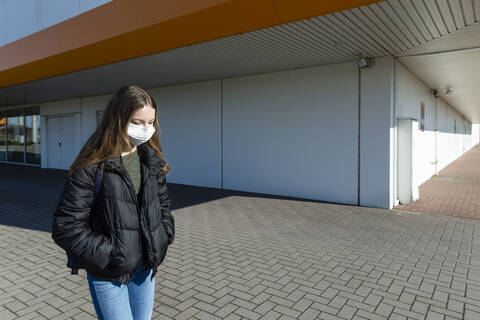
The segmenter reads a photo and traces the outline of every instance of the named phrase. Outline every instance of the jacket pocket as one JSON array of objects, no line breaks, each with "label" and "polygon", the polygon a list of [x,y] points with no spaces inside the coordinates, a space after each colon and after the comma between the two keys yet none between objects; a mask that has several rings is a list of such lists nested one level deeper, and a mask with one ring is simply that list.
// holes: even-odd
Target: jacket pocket
[{"label": "jacket pocket", "polygon": [[117,232],[112,235],[112,242],[114,248],[110,262],[106,271],[116,276],[134,272],[140,262],[140,257],[138,250],[141,246],[138,235],[138,231],[130,229],[116,229]]},{"label": "jacket pocket", "polygon": [[162,263],[166,255],[168,249],[169,243],[168,245],[169,239],[166,230],[162,223],[159,223],[152,231],[152,237],[154,249],[153,252],[154,252],[152,264],[156,267]]}]

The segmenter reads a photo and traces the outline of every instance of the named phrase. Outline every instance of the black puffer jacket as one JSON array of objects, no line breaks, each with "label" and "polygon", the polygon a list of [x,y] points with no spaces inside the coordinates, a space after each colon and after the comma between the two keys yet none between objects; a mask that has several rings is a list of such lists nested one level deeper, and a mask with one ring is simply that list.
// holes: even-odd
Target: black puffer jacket
[{"label": "black puffer jacket", "polygon": [[67,180],[53,217],[52,228],[52,239],[61,247],[86,266],[87,272],[98,279],[128,284],[141,262],[141,241],[143,236],[145,259],[148,268],[153,268],[152,279],[165,257],[168,246],[174,241],[175,229],[174,218],[170,211],[170,199],[168,193],[165,173],[161,170],[165,161],[156,156],[153,149],[146,143],[137,146],[141,164],[141,184],[138,196],[131,180],[119,157],[109,159],[104,162],[103,180],[98,199],[95,206],[91,209],[94,198],[95,179],[97,164],[75,170]]}]

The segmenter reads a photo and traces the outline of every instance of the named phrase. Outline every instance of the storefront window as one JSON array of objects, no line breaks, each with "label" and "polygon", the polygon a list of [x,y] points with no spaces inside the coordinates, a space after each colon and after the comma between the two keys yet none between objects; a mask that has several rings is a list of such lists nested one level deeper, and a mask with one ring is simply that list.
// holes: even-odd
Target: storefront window
[{"label": "storefront window", "polygon": [[39,106],[33,107],[25,108],[25,119],[26,141],[26,163],[33,164],[40,164],[41,159],[40,140],[40,123]]},{"label": "storefront window", "polygon": [[23,109],[6,109],[7,117],[7,161],[24,163],[25,139],[25,129],[24,120]]},{"label": "storefront window", "polygon": [[7,121],[6,120],[6,116],[4,111],[0,111],[0,161],[6,161],[6,141],[7,137],[6,135],[7,131],[6,126]]},{"label": "storefront window", "polygon": [[23,163],[40,165],[41,158],[40,141],[40,114],[39,106],[1,110],[0,113],[0,161]]}]

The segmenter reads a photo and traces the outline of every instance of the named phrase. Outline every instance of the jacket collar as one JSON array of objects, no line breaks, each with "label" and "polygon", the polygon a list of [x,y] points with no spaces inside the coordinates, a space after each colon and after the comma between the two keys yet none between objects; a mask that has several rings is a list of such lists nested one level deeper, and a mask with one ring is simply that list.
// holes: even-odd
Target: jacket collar
[{"label": "jacket collar", "polygon": [[[157,168],[163,167],[165,161],[156,155],[154,150],[146,141],[145,143],[138,145],[137,148],[140,160],[140,162],[144,164],[148,169]],[[108,167],[118,167],[121,163],[120,155],[112,158],[110,158],[104,161]]]}]

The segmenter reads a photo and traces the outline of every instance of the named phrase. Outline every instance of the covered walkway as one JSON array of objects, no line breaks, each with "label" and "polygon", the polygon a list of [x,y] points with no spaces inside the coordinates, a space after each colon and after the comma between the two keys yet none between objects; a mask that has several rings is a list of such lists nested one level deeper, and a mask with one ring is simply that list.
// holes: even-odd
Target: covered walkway
[{"label": "covered walkway", "polygon": [[434,213],[452,216],[476,219],[480,219],[480,145],[477,145],[455,161],[440,171],[438,175],[433,177],[421,185],[419,190],[420,196],[418,200],[407,205],[403,205],[396,207],[398,209],[421,212]]}]

